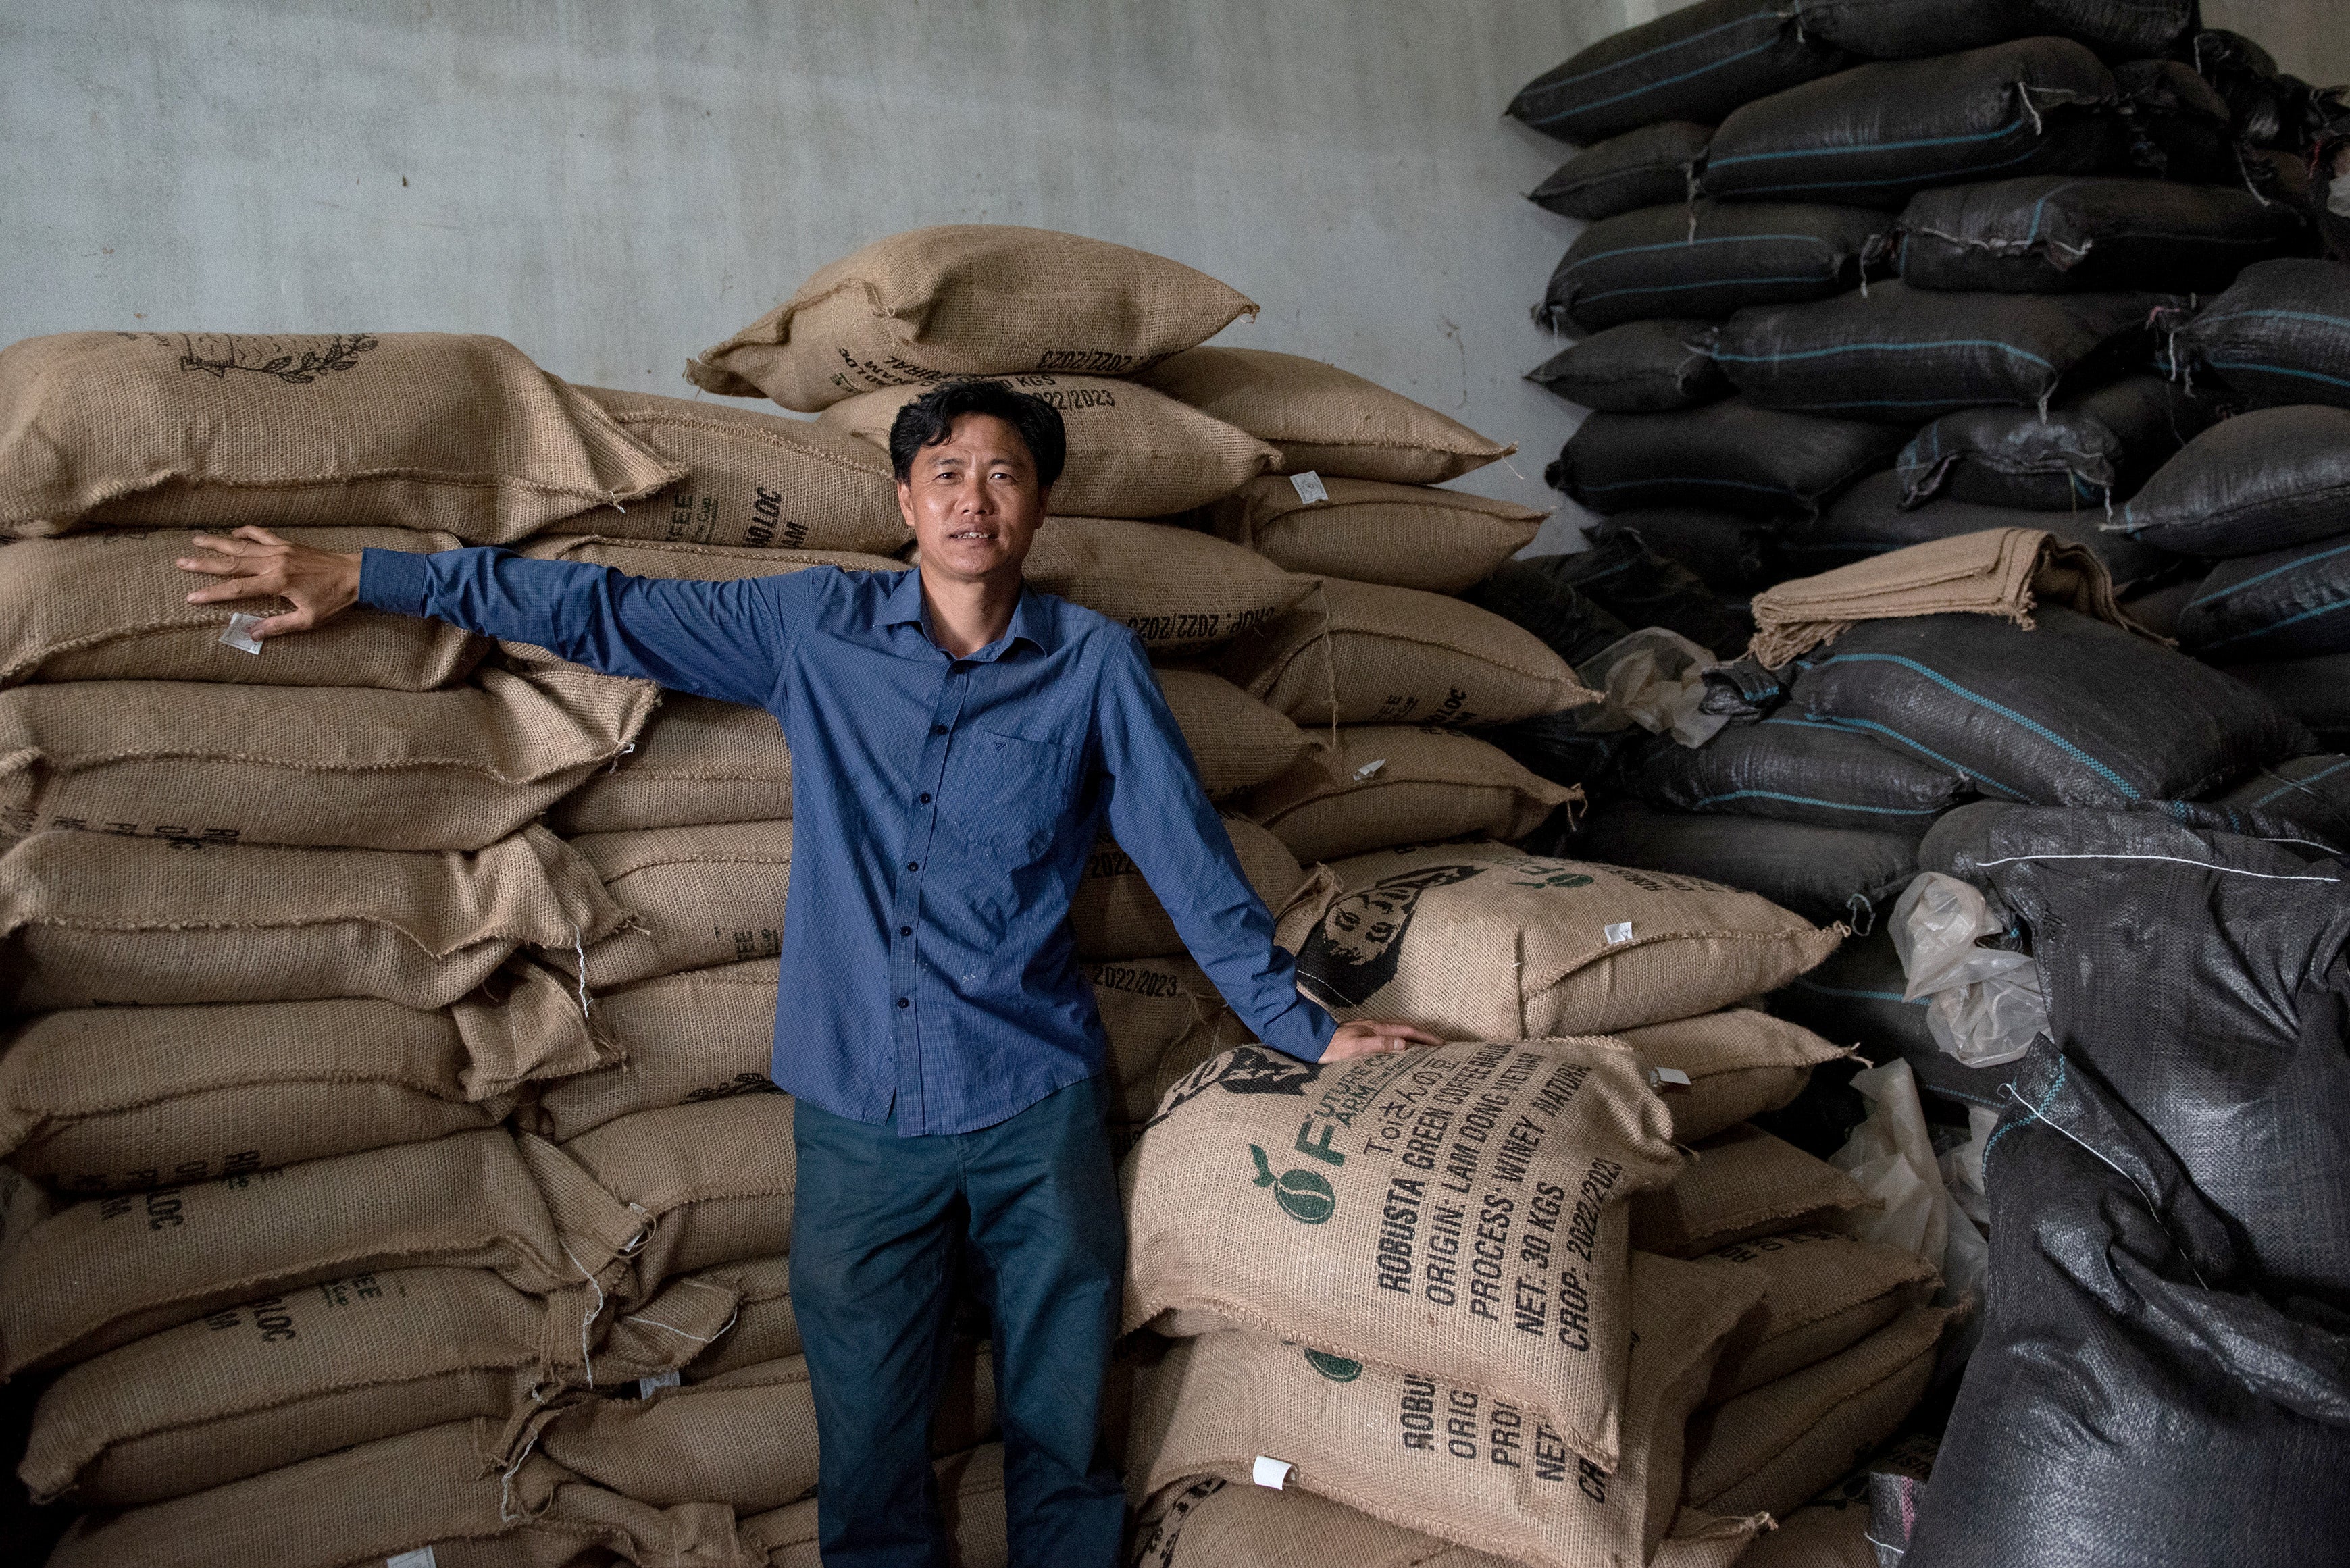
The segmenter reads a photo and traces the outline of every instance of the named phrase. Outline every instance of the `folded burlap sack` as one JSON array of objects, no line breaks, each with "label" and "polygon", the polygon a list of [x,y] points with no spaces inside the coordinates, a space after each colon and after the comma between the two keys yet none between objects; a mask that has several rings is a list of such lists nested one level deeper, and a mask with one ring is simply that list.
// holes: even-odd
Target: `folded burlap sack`
[{"label": "folded burlap sack", "polygon": [[1875,1205],[1875,1200],[1841,1170],[1758,1127],[1745,1124],[1698,1144],[1671,1182],[1636,1195],[1631,1205],[1631,1233],[1635,1246],[1669,1256],[1691,1257],[1754,1237],[1785,1232]]},{"label": "folded burlap sack", "polygon": [[1715,1136],[1754,1116],[1784,1106],[1804,1090],[1815,1065],[1852,1054],[1808,1030],[1751,1007],[1734,1007],[1692,1018],[1622,1030],[1618,1035],[1658,1074],[1657,1089],[1672,1116],[1675,1140],[1686,1144]]},{"label": "folded burlap sack", "polygon": [[781,1092],[737,1096],[620,1116],[562,1145],[560,1152],[649,1229],[631,1255],[636,1268],[631,1296],[640,1301],[665,1279],[721,1264],[785,1253],[790,1244],[797,1168],[792,1127],[793,1101]]},{"label": "folded burlap sack", "polygon": [[577,952],[549,951],[546,960],[578,975],[588,989],[601,991],[673,972],[774,956],[780,951],[791,868],[792,824],[787,820],[588,835],[571,841],[569,846],[601,879],[604,895],[629,915],[628,925],[586,950],[583,969]]},{"label": "folded burlap sack", "polygon": [[175,1186],[499,1125],[528,1086],[610,1064],[619,1053],[592,1035],[571,983],[532,963],[501,969],[486,986],[443,1011],[421,1011],[368,998],[201,1006],[96,1007],[44,1013],[20,1025],[0,1056],[0,1150],[16,1168],[62,1191],[83,1194]]},{"label": "folded burlap sack", "polygon": [[367,524],[450,533],[480,544],[514,541],[565,517],[639,500],[679,478],[682,471],[630,438],[595,404],[497,337],[449,334],[238,334],[92,331],[26,338],[0,351],[0,403],[10,414],[0,432],[0,534],[54,535],[78,527],[137,526],[223,530],[251,523],[275,526]]},{"label": "folded burlap sack", "polygon": [[1362,724],[1342,727],[1327,747],[1302,753],[1289,769],[1241,797],[1239,806],[1278,836],[1305,864],[1399,846],[1470,836],[1515,840],[1534,832],[1561,805],[1583,799],[1580,787],[1558,785],[1529,771],[1497,747],[1469,734],[1434,725]]},{"label": "folded burlap sack", "polygon": [[1131,1492],[1144,1497],[1187,1476],[1211,1474],[1246,1482],[1262,1455],[1295,1467],[1286,1483],[1346,1504],[1393,1525],[1544,1568],[1610,1568],[1648,1562],[1668,1532],[1681,1498],[1683,1432],[1727,1337],[1762,1296],[1759,1280],[1636,1252],[1627,1272],[1633,1339],[1623,1397],[1622,1461],[1607,1475],[1583,1462],[1539,1416],[1476,1386],[1461,1387],[1445,1377],[1363,1365],[1252,1333],[1214,1333],[1178,1344],[1146,1378],[1127,1461]]},{"label": "folded burlap sack", "polygon": [[609,991],[595,999],[591,1025],[598,1044],[619,1059],[536,1086],[515,1113],[515,1125],[563,1143],[633,1113],[775,1090],[769,1075],[774,1049],[779,981],[778,960],[768,958],[680,971]]},{"label": "folded burlap sack", "polygon": [[[1296,482],[1285,476],[1263,476],[1211,508],[1217,535],[1253,550],[1293,572],[1445,593],[1459,593],[1481,581],[1534,539],[1547,514],[1506,502],[1454,491],[1323,475],[1318,499],[1308,501]],[[1194,353],[1241,352],[1204,349]]]},{"label": "folded burlap sack", "polygon": [[2055,604],[2135,630],[2137,626],[2117,605],[2107,568],[2089,549],[2041,530],[2002,528],[1919,544],[1813,576],[1777,585],[1754,597],[1751,607],[1757,630],[1747,654],[1769,668],[1778,668],[1843,634],[1859,621],[1960,612],[1997,616],[2030,629],[2035,607]]},{"label": "folded burlap sack", "polygon": [[668,692],[627,753],[594,774],[546,812],[550,828],[567,836],[640,829],[789,819],[793,809],[791,758],[775,717],[758,707]]},{"label": "folded burlap sack", "polygon": [[1449,1045],[1312,1066],[1248,1046],[1211,1060],[1170,1089],[1119,1171],[1131,1236],[1123,1324],[1130,1331],[1168,1314],[1202,1313],[1347,1360],[1417,1374],[1517,1407],[1605,1472],[1615,1470],[1621,1450],[1624,1358],[1629,1348],[1624,1198],[1669,1179],[1677,1166],[1665,1114],[1631,1051],[1609,1039],[1539,1039]]},{"label": "folded burlap sack", "polygon": [[1762,1286],[1762,1300],[1724,1345],[1700,1405],[1712,1407],[1804,1369],[1845,1350],[1914,1307],[1923,1305],[1940,1282],[1935,1270],[1908,1248],[1863,1241],[1832,1230],[1796,1229],[1737,1242],[1700,1254],[1696,1261],[1736,1269]]},{"label": "folded burlap sack", "polygon": [[708,390],[729,396],[767,396],[788,408],[813,412],[855,394],[887,387],[926,387],[949,379],[1054,370],[1097,376],[1130,376],[1167,356],[1195,346],[1257,306],[1220,282],[1167,257],[1077,235],[1012,225],[957,223],[889,235],[817,270],[787,301],[687,365],[686,378]]}]

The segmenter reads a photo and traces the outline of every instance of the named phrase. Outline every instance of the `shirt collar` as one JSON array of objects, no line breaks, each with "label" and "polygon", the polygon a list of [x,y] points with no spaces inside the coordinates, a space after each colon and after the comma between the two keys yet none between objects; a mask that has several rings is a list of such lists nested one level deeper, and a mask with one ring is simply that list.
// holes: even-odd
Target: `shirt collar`
[{"label": "shirt collar", "polygon": [[[1036,591],[1024,584],[1022,595],[1015,606],[1004,638],[991,646],[1002,652],[1014,640],[1024,640],[1042,652],[1051,653],[1059,643],[1049,607]],[[915,567],[899,574],[899,581],[890,588],[877,623],[883,627],[915,625],[929,638],[931,629],[921,591],[920,569]]]}]

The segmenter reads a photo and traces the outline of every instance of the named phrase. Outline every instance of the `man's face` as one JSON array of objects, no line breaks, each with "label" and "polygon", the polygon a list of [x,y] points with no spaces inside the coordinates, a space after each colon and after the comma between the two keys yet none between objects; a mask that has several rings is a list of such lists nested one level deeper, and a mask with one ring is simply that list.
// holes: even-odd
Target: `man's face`
[{"label": "man's face", "polygon": [[1034,461],[1016,428],[994,416],[973,414],[958,417],[945,441],[920,450],[898,490],[902,516],[919,544],[923,572],[945,580],[979,581],[1017,576],[1045,514],[1047,492],[1038,484]]}]

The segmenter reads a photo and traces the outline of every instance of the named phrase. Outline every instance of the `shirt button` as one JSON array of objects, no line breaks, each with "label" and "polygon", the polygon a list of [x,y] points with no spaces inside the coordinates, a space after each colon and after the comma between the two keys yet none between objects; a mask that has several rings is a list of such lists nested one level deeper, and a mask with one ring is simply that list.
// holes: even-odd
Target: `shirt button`
[{"label": "shirt button", "polygon": [[910,925],[901,925],[899,929],[899,934],[902,937],[909,937],[912,934],[913,929]]},{"label": "shirt button", "polygon": [[920,802],[922,804],[930,804],[932,800],[932,794],[926,793],[920,794]]},{"label": "shirt button", "polygon": [[948,733],[948,727],[943,724],[934,723],[931,730],[933,735],[942,736]]},{"label": "shirt button", "polygon": [[910,999],[901,997],[897,1000],[898,1008],[904,1009],[910,1007]]},{"label": "shirt button", "polygon": [[910,872],[915,872],[919,870],[919,863],[910,861],[906,864],[906,869]]}]

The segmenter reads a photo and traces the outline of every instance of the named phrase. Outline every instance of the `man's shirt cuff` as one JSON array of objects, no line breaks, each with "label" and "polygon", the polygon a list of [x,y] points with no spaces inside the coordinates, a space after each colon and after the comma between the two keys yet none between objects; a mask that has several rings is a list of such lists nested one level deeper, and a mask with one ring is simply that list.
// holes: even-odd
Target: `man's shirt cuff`
[{"label": "man's shirt cuff", "polygon": [[358,602],[369,607],[415,617],[427,617],[431,614],[426,602],[432,579],[429,556],[369,547],[363,551]]}]

